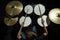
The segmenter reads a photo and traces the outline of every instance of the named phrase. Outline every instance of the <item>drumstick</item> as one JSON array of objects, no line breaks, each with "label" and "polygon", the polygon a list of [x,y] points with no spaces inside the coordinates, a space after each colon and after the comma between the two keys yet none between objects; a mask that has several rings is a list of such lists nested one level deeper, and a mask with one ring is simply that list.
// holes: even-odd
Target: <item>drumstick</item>
[{"label": "drumstick", "polygon": [[[21,32],[21,31],[24,25],[25,20],[27,16],[27,15],[26,13],[25,18],[21,25],[20,30],[20,34]],[[28,10],[29,10],[28,8],[27,12],[28,14]]]},{"label": "drumstick", "polygon": [[20,40],[21,37],[21,33],[23,26],[24,28],[24,24],[26,17],[25,15],[24,23],[23,21],[20,28],[20,29],[18,33],[17,38],[18,36]]},{"label": "drumstick", "polygon": [[[42,15],[41,18],[41,22],[44,28],[44,30],[46,34],[46,35],[44,34],[46,36],[47,36],[48,32],[48,31],[44,24],[44,19],[43,21]],[[41,15],[41,9],[40,8],[38,5],[40,14]]]},{"label": "drumstick", "polygon": [[[23,26],[24,28],[24,23],[27,16],[27,15],[26,13],[24,20],[21,25],[20,29],[18,33],[18,37],[20,37],[19,40],[21,37],[21,33]],[[28,13],[28,10],[27,11]]]},{"label": "drumstick", "polygon": [[27,13],[25,16],[24,22],[22,22],[20,29],[20,34],[23,27],[24,27],[24,23],[27,16]]},{"label": "drumstick", "polygon": [[44,24],[44,20],[42,18],[41,21],[42,19],[42,24],[44,28],[44,32],[45,31],[44,35],[47,36],[48,32],[48,31]]}]

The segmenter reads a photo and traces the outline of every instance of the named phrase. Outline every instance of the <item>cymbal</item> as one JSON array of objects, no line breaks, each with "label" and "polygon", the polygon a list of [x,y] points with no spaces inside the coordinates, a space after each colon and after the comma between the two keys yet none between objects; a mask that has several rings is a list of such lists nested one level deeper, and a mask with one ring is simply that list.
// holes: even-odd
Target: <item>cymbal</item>
[{"label": "cymbal", "polygon": [[13,1],[9,2],[6,6],[6,13],[11,16],[19,15],[22,11],[23,10],[23,6],[21,2],[17,1]]},{"label": "cymbal", "polygon": [[18,20],[18,17],[13,18],[9,18],[5,17],[4,19],[4,23],[8,26],[12,26],[16,24]]},{"label": "cymbal", "polygon": [[56,8],[52,9],[49,13],[49,18],[52,22],[56,24],[60,24],[60,9],[59,8]]}]

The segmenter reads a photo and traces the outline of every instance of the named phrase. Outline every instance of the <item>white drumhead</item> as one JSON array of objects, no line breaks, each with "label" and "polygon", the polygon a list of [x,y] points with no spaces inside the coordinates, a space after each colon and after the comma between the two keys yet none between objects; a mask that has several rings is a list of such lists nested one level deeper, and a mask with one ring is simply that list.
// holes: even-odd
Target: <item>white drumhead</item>
[{"label": "white drumhead", "polygon": [[25,13],[27,14],[31,14],[33,11],[33,7],[30,5],[26,5],[24,9]]},{"label": "white drumhead", "polygon": [[[47,27],[48,26],[50,22],[48,24],[46,20],[48,18],[46,17],[48,16],[44,15],[41,17],[43,18],[45,27]],[[37,22],[42,28],[43,26],[41,22],[41,18],[38,18]]]},{"label": "white drumhead", "polygon": [[26,20],[25,17],[23,15],[19,20],[20,25],[21,25],[25,18],[24,26],[24,27],[28,27],[31,23],[32,22],[30,17],[26,17]]},{"label": "white drumhead", "polygon": [[[36,4],[38,5],[35,5],[34,9],[34,13],[37,15],[42,15],[45,13],[45,6],[41,4]],[[39,9],[40,7],[40,11]],[[40,13],[41,11],[41,14]]]}]

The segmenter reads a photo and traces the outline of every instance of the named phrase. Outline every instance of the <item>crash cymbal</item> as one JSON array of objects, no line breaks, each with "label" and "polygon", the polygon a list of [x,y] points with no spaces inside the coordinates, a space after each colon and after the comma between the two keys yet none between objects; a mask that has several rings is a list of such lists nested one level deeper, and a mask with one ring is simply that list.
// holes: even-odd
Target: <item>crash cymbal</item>
[{"label": "crash cymbal", "polygon": [[59,8],[56,8],[52,9],[49,13],[49,18],[53,23],[60,24],[60,9]]},{"label": "crash cymbal", "polygon": [[12,26],[17,23],[18,19],[18,17],[13,18],[9,18],[5,17],[4,19],[4,23],[8,26]]},{"label": "crash cymbal", "polygon": [[6,6],[6,13],[11,16],[19,15],[19,12],[20,14],[23,9],[23,6],[21,2],[17,1],[13,1],[9,2]]}]

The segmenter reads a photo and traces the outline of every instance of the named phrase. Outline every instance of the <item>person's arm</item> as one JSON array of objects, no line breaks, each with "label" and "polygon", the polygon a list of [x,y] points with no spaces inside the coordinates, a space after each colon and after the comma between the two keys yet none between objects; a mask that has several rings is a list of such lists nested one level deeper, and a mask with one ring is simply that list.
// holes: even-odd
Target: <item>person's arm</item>
[{"label": "person's arm", "polygon": [[43,33],[46,37],[48,34],[48,32],[46,27],[44,27],[44,33]]},{"label": "person's arm", "polygon": [[17,38],[20,40],[21,39],[20,30],[19,31],[17,35]]},{"label": "person's arm", "polygon": [[27,15],[26,13],[24,21],[22,23],[19,31],[17,35],[17,38],[20,39],[21,39],[21,33],[23,26],[24,28],[24,23],[27,16]]},{"label": "person's arm", "polygon": [[21,25],[21,26],[18,32],[17,37],[19,40],[21,39],[21,31],[23,27],[24,23],[24,21]]},{"label": "person's arm", "polygon": [[48,35],[48,31],[44,24],[44,20],[41,18],[43,26],[44,31],[43,35],[47,36]]}]

